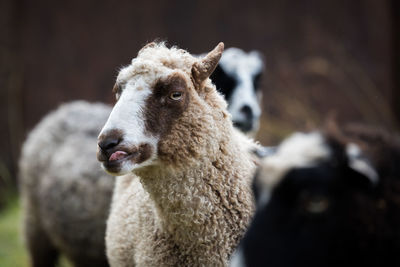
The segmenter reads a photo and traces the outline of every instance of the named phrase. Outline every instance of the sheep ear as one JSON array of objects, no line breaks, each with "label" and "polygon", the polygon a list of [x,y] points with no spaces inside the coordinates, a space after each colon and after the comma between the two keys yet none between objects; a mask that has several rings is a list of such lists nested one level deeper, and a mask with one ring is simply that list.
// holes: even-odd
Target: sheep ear
[{"label": "sheep ear", "polygon": [[218,64],[219,61],[222,55],[222,53],[224,49],[224,45],[221,41],[215,48],[204,57],[193,64],[191,72],[192,75],[192,79],[195,85],[196,89],[198,89],[202,88],[203,83],[213,72]]}]

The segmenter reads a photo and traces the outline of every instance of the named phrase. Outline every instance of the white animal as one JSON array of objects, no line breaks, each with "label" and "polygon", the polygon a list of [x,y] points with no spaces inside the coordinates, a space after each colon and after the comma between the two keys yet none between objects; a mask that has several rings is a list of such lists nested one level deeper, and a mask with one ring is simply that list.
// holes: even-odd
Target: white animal
[{"label": "white animal", "polygon": [[[55,265],[59,254],[64,254],[77,266],[85,266],[90,265],[103,266],[107,265],[104,253],[104,244],[105,220],[108,215],[108,208],[111,201],[111,193],[114,186],[114,180],[110,175],[102,173],[93,155],[93,150],[97,140],[97,136],[111,111],[111,107],[100,104],[92,104],[81,101],[75,101],[62,106],[45,117],[30,134],[24,145],[20,161],[20,176],[21,194],[23,201],[24,225],[24,235],[33,266]],[[260,74],[256,62],[262,58],[254,52],[246,53],[236,47],[225,50],[220,64],[213,78],[220,82],[226,74],[222,69],[229,69],[233,80],[244,81],[236,84],[247,84],[246,87],[236,87],[241,91],[248,91],[247,95],[249,99],[260,96],[261,92],[255,94]],[[256,102],[246,101],[252,109],[257,110]],[[231,54],[235,54],[236,62]],[[86,217],[91,220],[80,219]],[[247,82],[251,79],[252,83]]]},{"label": "white animal", "polygon": [[224,100],[208,78],[218,63],[223,49],[222,43],[202,59],[197,59],[184,50],[173,48],[168,49],[164,44],[151,43],[144,47],[130,65],[120,70],[115,87],[117,102],[99,136],[98,158],[105,170],[114,175],[124,175],[117,178],[110,217],[107,224],[106,243],[108,260],[112,266],[226,266],[231,253],[244,232],[253,212],[253,199],[250,187],[250,181],[256,166],[251,151],[258,146],[234,129]]},{"label": "white animal", "polygon": [[63,254],[76,266],[108,266],[105,254],[105,247],[104,236],[114,182],[114,178],[106,173],[99,167],[96,158],[96,150],[97,136],[111,111],[111,107],[100,103],[93,104],[82,101],[76,101],[61,105],[58,109],[46,115],[31,132],[23,145],[19,166],[19,183],[22,202],[24,233],[25,243],[29,253],[31,266],[43,267],[56,265],[59,254]]},{"label": "white animal", "polygon": [[239,48],[232,47],[225,50],[216,69],[210,78],[216,86],[218,90],[224,95],[228,103],[228,110],[232,116],[234,126],[250,136],[255,136],[259,127],[259,122],[262,111],[261,105],[262,95],[260,84],[264,69],[264,64],[262,55],[256,51],[252,51],[248,53]]}]

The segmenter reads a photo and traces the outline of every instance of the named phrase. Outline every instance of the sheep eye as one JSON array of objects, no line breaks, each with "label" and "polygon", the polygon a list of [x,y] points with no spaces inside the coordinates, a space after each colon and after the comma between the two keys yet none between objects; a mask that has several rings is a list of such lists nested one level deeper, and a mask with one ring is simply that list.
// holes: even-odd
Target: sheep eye
[{"label": "sheep eye", "polygon": [[325,211],[329,206],[329,201],[326,197],[322,196],[315,196],[311,198],[305,203],[305,208],[308,212],[313,213],[321,213]]},{"label": "sheep eye", "polygon": [[169,98],[176,101],[181,99],[183,95],[183,93],[181,92],[179,92],[175,91],[177,92],[172,92],[169,96]]}]

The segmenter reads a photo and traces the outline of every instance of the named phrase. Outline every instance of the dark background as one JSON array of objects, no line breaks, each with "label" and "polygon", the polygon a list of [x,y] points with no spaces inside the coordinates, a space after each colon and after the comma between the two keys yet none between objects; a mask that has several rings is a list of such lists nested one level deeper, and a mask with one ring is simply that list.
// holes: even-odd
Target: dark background
[{"label": "dark background", "polygon": [[84,99],[92,101],[112,102],[111,88],[119,68],[129,63],[143,45],[157,38],[195,53],[210,51],[219,41],[225,42],[226,47],[235,46],[247,50],[257,49],[265,55],[266,69],[263,81],[263,114],[261,128],[258,138],[264,146],[273,144],[292,131],[320,125],[328,113],[336,113],[339,121],[348,122],[365,122],[393,130],[397,130],[400,116],[399,65],[399,0],[334,0],[324,1],[314,0],[246,1],[208,0],[140,1],[82,0],[56,1],[0,0],[0,189],[15,184],[17,165],[21,144],[29,130],[48,112],[64,102],[76,99]]}]

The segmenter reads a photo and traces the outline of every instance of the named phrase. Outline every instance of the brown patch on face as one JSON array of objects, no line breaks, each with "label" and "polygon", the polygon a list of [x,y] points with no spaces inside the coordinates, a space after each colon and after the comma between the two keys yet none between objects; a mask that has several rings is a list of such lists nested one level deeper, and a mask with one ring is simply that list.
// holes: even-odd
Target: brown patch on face
[{"label": "brown patch on face", "polygon": [[152,147],[148,144],[140,144],[138,148],[138,155],[134,160],[133,162],[139,164],[147,160],[151,157],[152,153]]},{"label": "brown patch on face", "polygon": [[[144,111],[145,125],[146,131],[154,135],[163,136],[169,132],[175,120],[179,118],[188,105],[189,101],[189,96],[185,77],[179,73],[173,73],[173,74],[164,79],[160,79],[156,84],[151,95],[146,101],[146,110]],[[183,94],[179,100],[175,100],[171,97],[174,93]]]}]

